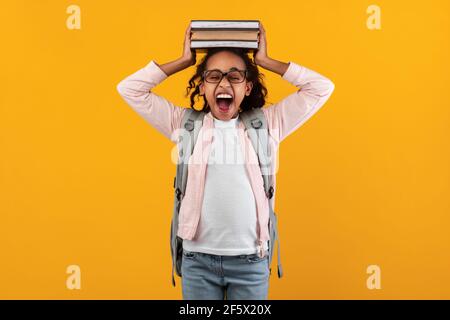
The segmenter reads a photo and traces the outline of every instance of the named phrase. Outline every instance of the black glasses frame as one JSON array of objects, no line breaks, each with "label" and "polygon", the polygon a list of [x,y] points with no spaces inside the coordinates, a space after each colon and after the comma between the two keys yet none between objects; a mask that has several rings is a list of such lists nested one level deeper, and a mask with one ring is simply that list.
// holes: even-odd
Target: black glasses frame
[{"label": "black glasses frame", "polygon": [[[244,82],[247,78],[248,70],[245,70],[233,69],[226,72],[222,72],[221,70],[217,69],[213,69],[211,70],[205,70],[202,75],[203,79],[207,82],[210,83],[220,83],[222,80],[224,76],[228,76],[229,73],[237,71],[241,73],[244,72],[244,77],[242,81],[238,82],[231,82],[229,78],[228,81],[231,83],[240,83]],[[218,82],[210,82],[206,80],[206,76],[208,72],[212,72],[210,71],[217,71],[221,73],[221,77]]]}]

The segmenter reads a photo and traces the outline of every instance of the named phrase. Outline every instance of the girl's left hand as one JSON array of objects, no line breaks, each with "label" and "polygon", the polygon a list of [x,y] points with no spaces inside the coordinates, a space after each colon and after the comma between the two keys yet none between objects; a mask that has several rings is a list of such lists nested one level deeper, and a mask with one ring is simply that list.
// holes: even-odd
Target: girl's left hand
[{"label": "girl's left hand", "polygon": [[259,45],[257,50],[255,50],[253,56],[255,64],[260,65],[264,60],[268,58],[267,53],[266,37],[265,30],[261,22],[260,24],[259,37]]}]

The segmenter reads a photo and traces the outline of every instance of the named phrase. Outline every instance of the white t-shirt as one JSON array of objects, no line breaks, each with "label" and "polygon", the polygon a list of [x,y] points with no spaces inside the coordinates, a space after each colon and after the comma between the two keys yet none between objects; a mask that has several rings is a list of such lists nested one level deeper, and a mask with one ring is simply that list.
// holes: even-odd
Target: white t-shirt
[{"label": "white t-shirt", "polygon": [[[246,170],[237,132],[239,116],[228,121],[219,120],[214,117],[214,137],[206,171],[206,178],[200,219],[196,234],[193,240],[183,240],[183,248],[189,251],[200,252],[217,255],[236,255],[257,253],[257,219],[255,199]],[[267,241],[263,246],[264,250],[269,250]]]}]

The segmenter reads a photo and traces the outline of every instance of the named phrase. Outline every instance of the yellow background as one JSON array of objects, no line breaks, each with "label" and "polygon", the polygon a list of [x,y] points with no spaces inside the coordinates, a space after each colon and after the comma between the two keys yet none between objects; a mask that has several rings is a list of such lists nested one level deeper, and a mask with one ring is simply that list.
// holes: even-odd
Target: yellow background
[{"label": "yellow background", "polygon": [[[169,238],[175,168],[170,159],[172,144],[135,113],[117,94],[116,85],[123,78],[143,67],[152,59],[161,64],[181,57],[185,29],[191,19],[260,19],[266,30],[269,57],[285,62],[292,61],[310,68],[332,79],[336,86],[335,92],[323,108],[281,145],[276,211],[279,218],[282,259],[285,275],[282,279],[271,273],[269,299],[371,299],[450,298],[449,117],[449,77],[450,1],[412,1],[250,1],[230,0],[217,7],[206,1],[29,1],[2,1],[0,8],[1,57],[0,134],[0,298],[43,299],[181,299],[181,279],[177,277],[177,288],[172,287]],[[183,95],[194,70],[192,66],[166,80],[153,90],[178,105],[188,106],[188,100]],[[268,103],[275,103],[297,89],[278,75],[262,69],[269,91]],[[371,30],[366,27],[367,6],[378,4],[382,11],[382,30]],[[81,290],[67,290],[66,285],[66,267],[73,264],[81,267]],[[366,286],[366,267],[373,264],[381,267],[381,290],[369,290]],[[66,9],[71,3],[81,7],[81,30],[68,30]]]}]

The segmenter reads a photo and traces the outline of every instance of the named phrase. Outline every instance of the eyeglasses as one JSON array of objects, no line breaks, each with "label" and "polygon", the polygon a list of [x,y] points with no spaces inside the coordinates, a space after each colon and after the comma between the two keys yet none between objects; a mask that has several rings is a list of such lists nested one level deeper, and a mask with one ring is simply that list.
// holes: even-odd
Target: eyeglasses
[{"label": "eyeglasses", "polygon": [[231,70],[227,72],[223,72],[217,69],[212,69],[214,70],[207,70],[203,72],[203,77],[207,83],[218,83],[222,81],[223,76],[227,76],[228,81],[231,83],[241,83],[246,79],[247,75],[247,70],[236,70],[238,69]]}]

